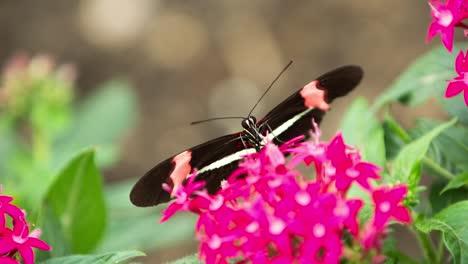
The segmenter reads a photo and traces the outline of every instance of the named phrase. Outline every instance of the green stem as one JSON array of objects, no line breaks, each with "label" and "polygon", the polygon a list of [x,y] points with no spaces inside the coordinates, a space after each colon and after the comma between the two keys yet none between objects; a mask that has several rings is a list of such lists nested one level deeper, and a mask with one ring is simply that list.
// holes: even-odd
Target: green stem
[{"label": "green stem", "polygon": [[453,179],[455,176],[447,170],[442,167],[430,158],[424,157],[422,160],[423,165],[426,166],[431,169],[437,173],[441,176],[449,180]]},{"label": "green stem", "polygon": [[48,141],[43,132],[39,129],[33,129],[32,136],[32,145],[33,161],[36,167],[42,168],[45,164],[48,164],[50,152],[50,146]]},{"label": "green stem", "polygon": [[439,238],[438,247],[438,262],[439,264],[443,264],[444,250],[445,248],[442,236],[442,233]]},{"label": "green stem", "polygon": [[429,235],[418,230],[413,226],[411,229],[414,233],[424,254],[426,264],[427,263],[438,263],[437,260],[438,260],[435,252],[435,248],[433,243]]},{"label": "green stem", "polygon": [[388,251],[390,252],[386,252],[386,255],[391,257],[395,257],[398,261],[398,263],[415,264],[420,264],[420,261],[416,260],[405,254],[399,251]]}]

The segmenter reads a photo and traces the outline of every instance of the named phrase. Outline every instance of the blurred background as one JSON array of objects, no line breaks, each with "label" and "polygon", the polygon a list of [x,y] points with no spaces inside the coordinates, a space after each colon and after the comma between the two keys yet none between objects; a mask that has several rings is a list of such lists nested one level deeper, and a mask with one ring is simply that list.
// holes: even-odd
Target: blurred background
[{"label": "blurred background", "polygon": [[[351,100],[357,96],[364,96],[371,99],[388,86],[397,75],[414,59],[430,48],[425,42],[426,31],[430,18],[427,2],[402,0],[386,1],[342,1],[338,0],[310,1],[276,1],[269,0],[247,1],[225,1],[89,0],[70,1],[56,0],[28,1],[2,0],[0,4],[0,62],[4,63],[15,54],[21,52],[31,55],[48,54],[60,63],[73,63],[77,69],[76,90],[78,101],[90,94],[103,82],[119,77],[129,81],[138,101],[138,115],[135,123],[121,142],[121,159],[116,165],[103,171],[108,183],[126,180],[133,182],[146,171],[160,161],[184,149],[221,135],[238,131],[241,124],[234,119],[190,126],[191,121],[219,116],[246,115],[268,85],[289,60],[295,61],[256,109],[255,115],[260,117],[296,90],[326,71],[344,64],[358,64],[365,69],[365,77],[361,85],[349,96],[334,103],[332,111],[326,116],[322,125],[327,139],[335,132],[341,116]],[[152,236],[160,243],[146,263],[157,263],[195,252],[196,246],[189,232],[174,243],[164,243],[172,230],[166,230],[166,235],[156,232]],[[394,109],[397,118],[409,124],[409,120],[424,112],[438,115],[438,109],[425,105],[408,117],[403,107]],[[159,214],[154,213],[148,229],[159,228],[156,224]],[[97,132],[106,129],[106,123],[94,128]],[[128,200],[122,199],[121,203],[130,206]],[[118,122],[119,116],[107,122]]]}]

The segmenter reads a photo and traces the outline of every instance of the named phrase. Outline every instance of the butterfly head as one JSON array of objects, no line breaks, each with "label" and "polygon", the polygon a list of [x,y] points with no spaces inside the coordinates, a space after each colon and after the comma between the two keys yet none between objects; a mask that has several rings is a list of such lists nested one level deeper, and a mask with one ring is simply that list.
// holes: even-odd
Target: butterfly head
[{"label": "butterfly head", "polygon": [[257,122],[255,117],[253,116],[249,116],[242,120],[242,126],[244,129],[245,130],[249,130],[256,127],[256,122]]},{"label": "butterfly head", "polygon": [[244,145],[244,147],[254,147],[258,152],[260,149],[263,145],[264,137],[260,131],[259,132],[259,128],[257,125],[257,121],[255,117],[253,116],[249,116],[242,120],[242,126],[244,130],[241,136],[242,141]]}]

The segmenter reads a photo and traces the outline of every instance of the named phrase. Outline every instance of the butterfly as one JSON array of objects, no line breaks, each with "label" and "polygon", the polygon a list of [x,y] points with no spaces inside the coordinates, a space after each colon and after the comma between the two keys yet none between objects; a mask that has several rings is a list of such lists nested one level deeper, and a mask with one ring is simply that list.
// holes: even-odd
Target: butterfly
[{"label": "butterfly", "polygon": [[363,76],[363,71],[360,66],[349,65],[334,69],[320,76],[294,93],[274,108],[264,117],[258,121],[251,115],[252,109],[248,116],[242,119],[242,125],[243,131],[219,137],[186,150],[159,163],[143,175],[134,186],[130,194],[130,199],[133,204],[141,207],[154,206],[171,200],[171,194],[163,188],[163,184],[167,184],[171,187],[182,184],[191,176],[196,168],[196,180],[205,180],[205,186],[210,193],[214,193],[220,188],[221,184],[238,166],[239,161],[247,154],[258,152],[267,141],[273,141],[276,145],[302,135],[306,138],[313,127],[312,118],[318,125],[329,108],[329,104],[336,98],[345,96],[359,84]]}]

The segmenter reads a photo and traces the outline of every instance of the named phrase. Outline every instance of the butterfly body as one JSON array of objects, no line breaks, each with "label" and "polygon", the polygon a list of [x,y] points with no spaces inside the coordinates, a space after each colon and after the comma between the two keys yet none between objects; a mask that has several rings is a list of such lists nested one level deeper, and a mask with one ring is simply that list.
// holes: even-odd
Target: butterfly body
[{"label": "butterfly body", "polygon": [[194,147],[180,153],[163,161],[151,169],[135,184],[130,195],[130,199],[135,206],[153,206],[170,200],[172,195],[162,188],[163,183],[173,187],[184,183],[189,177],[193,177],[195,168],[197,180],[205,180],[207,189],[211,193],[215,193],[220,187],[221,182],[229,176],[237,167],[239,162],[244,155],[258,152],[269,141],[279,144],[300,135],[309,136],[309,132],[312,128],[311,118],[319,125],[324,115],[329,109],[329,104],[336,98],[346,95],[358,85],[363,75],[362,69],[357,66],[343,66],[324,74],[300,89],[274,108],[263,118],[257,122],[256,118],[250,114],[242,120],[243,131],[220,137]]}]

